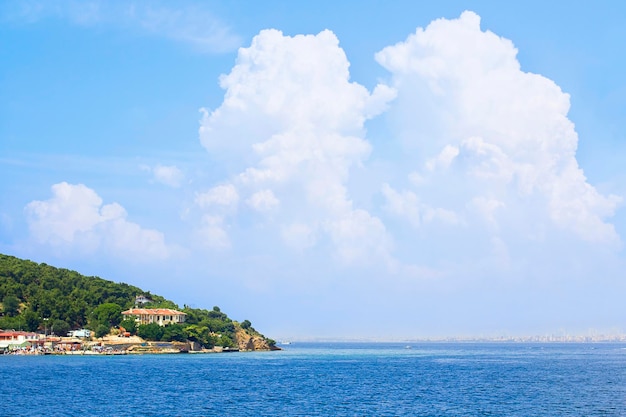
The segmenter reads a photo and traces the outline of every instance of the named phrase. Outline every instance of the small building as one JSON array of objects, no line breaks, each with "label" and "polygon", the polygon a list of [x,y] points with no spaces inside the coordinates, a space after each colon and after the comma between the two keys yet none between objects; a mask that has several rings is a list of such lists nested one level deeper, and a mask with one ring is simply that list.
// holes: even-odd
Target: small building
[{"label": "small building", "polygon": [[135,306],[137,306],[152,302],[152,300],[144,295],[139,295],[135,297]]},{"label": "small building", "polygon": [[80,329],[78,330],[73,330],[67,333],[69,337],[84,338],[90,338],[91,336],[91,330],[85,329]]},{"label": "small building", "polygon": [[142,325],[155,323],[161,326],[174,323],[177,324],[184,323],[187,314],[176,310],[163,308],[157,309],[132,308],[121,313],[126,318],[134,318],[138,325]]},{"label": "small building", "polygon": [[20,331],[2,331],[0,334],[0,348],[5,349],[9,347],[23,347],[34,343],[38,340],[38,336],[36,333]]}]

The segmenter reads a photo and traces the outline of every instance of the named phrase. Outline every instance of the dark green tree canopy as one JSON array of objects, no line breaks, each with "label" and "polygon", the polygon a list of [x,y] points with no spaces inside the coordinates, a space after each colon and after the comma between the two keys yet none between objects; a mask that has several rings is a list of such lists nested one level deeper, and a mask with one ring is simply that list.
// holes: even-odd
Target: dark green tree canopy
[{"label": "dark green tree canopy", "polygon": [[96,326],[100,324],[107,325],[111,327],[117,326],[123,320],[122,314],[123,308],[119,305],[115,303],[104,303],[95,308],[90,318]]},{"label": "dark green tree canopy", "polygon": [[133,319],[125,319],[120,322],[119,326],[128,332],[132,334],[136,334],[137,329],[137,325],[135,320]]},{"label": "dark green tree canopy", "polygon": [[9,316],[12,317],[17,315],[19,311],[19,300],[16,296],[11,294],[12,295],[7,295],[2,299],[3,309],[4,313]]},{"label": "dark green tree canopy", "polygon": [[58,336],[67,336],[68,333],[71,329],[68,323],[62,320],[57,319],[52,322],[50,329],[52,333]]},{"label": "dark green tree canopy", "polygon": [[[97,307],[103,304],[112,303],[126,309],[133,307],[136,295],[144,295],[152,300],[155,305],[163,304],[174,308],[175,304],[160,296],[154,295],[137,287],[122,283],[116,283],[96,277],[88,277],[72,271],[0,254],[0,299],[3,303],[5,315],[0,318],[0,328],[6,329],[33,328],[35,317],[40,321],[44,318],[51,320],[62,320],[68,323],[73,330],[88,326],[90,316]],[[28,327],[25,323],[27,310],[29,319]],[[13,309],[17,298],[17,310]],[[8,296],[8,305],[4,302]],[[96,323],[91,328],[95,330]]]},{"label": "dark green tree canopy", "polygon": [[137,335],[142,338],[147,340],[158,341],[162,340],[162,337],[164,333],[164,328],[155,323],[149,323],[151,324],[139,325],[137,331]]}]

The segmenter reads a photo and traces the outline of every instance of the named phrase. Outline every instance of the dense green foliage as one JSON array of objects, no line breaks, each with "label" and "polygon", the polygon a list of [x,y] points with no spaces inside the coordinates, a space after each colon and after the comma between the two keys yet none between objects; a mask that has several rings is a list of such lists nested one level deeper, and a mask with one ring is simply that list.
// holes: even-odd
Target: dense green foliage
[{"label": "dense green foliage", "polygon": [[[182,310],[172,301],[127,284],[111,282],[97,277],[86,277],[76,272],[0,254],[0,299],[2,303],[0,318],[0,329],[20,329],[30,331],[45,331],[64,336],[69,330],[87,327],[94,331],[97,338],[107,335],[113,327],[120,327],[147,340],[158,341],[194,341],[207,348],[215,346],[235,347],[235,323],[216,306],[211,310],[190,308],[186,306],[182,309],[187,315],[185,324],[172,324],[162,327],[157,324],[138,325],[131,319],[124,319],[121,312],[134,306],[136,295],[144,295],[153,301],[141,306],[145,308],[168,308]],[[239,326],[248,332],[258,334],[247,319]]]},{"label": "dense green foliage", "polygon": [[65,336],[71,329],[69,324],[63,320],[55,319],[52,323],[50,330],[51,330],[50,333],[61,336]]},{"label": "dense green foliage", "polygon": [[149,323],[151,324],[139,325],[137,329],[137,335],[142,338],[147,340],[158,341],[162,340],[162,337],[164,333],[164,327],[160,326],[155,323]]},{"label": "dense green foliage", "polygon": [[185,331],[188,339],[199,343],[204,346],[209,348],[215,346],[234,347],[235,331],[235,326],[232,320],[216,306],[212,310],[184,308],[183,311],[187,314]]},{"label": "dense green foliage", "polygon": [[123,309],[120,305],[113,303],[105,303],[100,305],[95,308],[90,316],[90,323],[93,325],[104,325],[110,327],[119,325],[123,318],[122,313]]},{"label": "dense green foliage", "polygon": [[190,340],[198,343],[207,348],[211,348],[215,346],[232,347],[236,346],[234,342],[235,336],[235,324],[230,318],[217,307],[212,310],[198,309],[193,309],[185,306],[183,310],[187,315],[185,324],[170,324],[162,327],[157,324],[149,324],[137,326],[137,335],[147,340],[156,341],[181,341]]},{"label": "dense green foliage", "polygon": [[[116,283],[96,277],[86,277],[74,271],[54,267],[0,254],[0,298],[3,302],[3,315],[0,319],[0,328],[9,329],[13,328],[34,331],[44,327],[43,319],[47,317],[50,321],[59,320],[65,321],[72,328],[88,327],[94,330],[101,325],[114,325],[120,322],[110,318],[103,321],[93,315],[98,306],[109,303],[119,306],[120,310],[133,307],[136,295],[144,294],[153,300],[155,304],[176,305],[170,301],[130,285],[122,283]],[[4,305],[7,298],[9,302],[8,306]],[[13,300],[17,299],[17,309]]]},{"label": "dense green foliage", "polygon": [[119,327],[130,333],[131,335],[135,335],[137,331],[137,325],[134,319],[125,319],[120,322]]}]

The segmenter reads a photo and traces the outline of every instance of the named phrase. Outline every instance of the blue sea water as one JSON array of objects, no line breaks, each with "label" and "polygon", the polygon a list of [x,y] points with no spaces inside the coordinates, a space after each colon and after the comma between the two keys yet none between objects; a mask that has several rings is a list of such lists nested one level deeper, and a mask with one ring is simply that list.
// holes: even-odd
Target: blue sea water
[{"label": "blue sea water", "polygon": [[0,416],[42,415],[49,416],[402,416],[626,416],[626,344],[568,344],[426,343],[400,344],[294,343],[282,351],[214,354],[97,356],[0,356]]}]

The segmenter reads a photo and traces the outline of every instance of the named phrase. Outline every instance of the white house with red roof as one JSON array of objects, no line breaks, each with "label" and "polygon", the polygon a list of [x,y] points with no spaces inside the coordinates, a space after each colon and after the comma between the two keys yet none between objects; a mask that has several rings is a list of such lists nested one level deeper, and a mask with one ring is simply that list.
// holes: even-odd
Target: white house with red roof
[{"label": "white house with red roof", "polygon": [[7,331],[0,331],[0,349],[5,349],[8,347],[12,346],[16,347],[21,346],[25,346],[29,344],[38,340],[38,336],[36,333],[20,331],[16,331],[12,330],[11,331],[5,330]]},{"label": "white house with red roof", "polygon": [[141,325],[155,323],[161,326],[174,323],[178,324],[185,323],[186,313],[171,309],[163,308],[154,309],[136,308],[132,308],[121,313],[126,318],[135,318],[136,324]]}]

